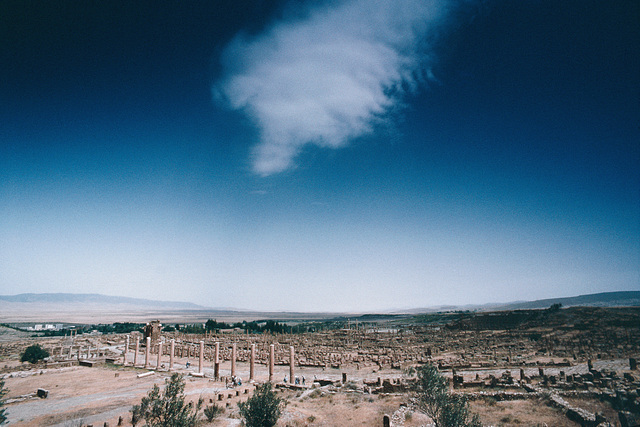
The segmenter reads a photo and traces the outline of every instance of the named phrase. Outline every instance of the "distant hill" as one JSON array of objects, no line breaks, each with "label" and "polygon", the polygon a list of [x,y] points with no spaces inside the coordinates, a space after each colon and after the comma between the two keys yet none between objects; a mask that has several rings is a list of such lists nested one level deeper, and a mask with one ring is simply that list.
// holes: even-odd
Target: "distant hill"
[{"label": "distant hill", "polygon": [[117,319],[129,321],[135,319],[143,321],[153,318],[162,318],[164,322],[184,322],[188,321],[199,322],[211,318],[237,321],[263,319],[275,319],[284,321],[297,319],[316,320],[335,318],[353,318],[359,316],[369,320],[373,318],[380,320],[387,315],[401,315],[456,311],[467,311],[483,312],[528,309],[543,309],[559,303],[564,307],[582,306],[589,307],[607,307],[640,306],[640,291],[628,291],[626,292],[610,292],[562,298],[545,299],[533,301],[520,301],[502,304],[494,303],[481,305],[445,306],[373,313],[320,313],[266,312],[253,311],[231,308],[211,308],[187,302],[165,301],[91,294],[51,293],[34,294],[30,293],[7,296],[0,295],[0,322],[19,321],[52,321],[56,319],[69,322],[88,323]]},{"label": "distant hill", "polygon": [[143,308],[159,308],[170,309],[193,310],[201,310],[207,308],[199,305],[187,302],[163,301],[145,299],[111,296],[96,294],[49,293],[24,293],[24,294],[5,296],[0,294],[0,301],[16,304],[36,304],[59,305],[85,305],[94,306],[98,305],[111,306],[133,306]]},{"label": "distant hill", "polygon": [[560,304],[564,307],[580,306],[597,307],[640,306],[640,291],[624,291],[620,292],[610,292],[591,294],[572,297],[545,299],[527,302],[520,302],[505,304],[498,309],[504,310],[527,309],[546,308],[554,304]]},{"label": "distant hill", "polygon": [[545,299],[530,301],[520,301],[505,303],[492,303],[480,305],[449,306],[439,306],[406,310],[404,312],[413,314],[449,311],[479,311],[483,312],[490,311],[512,310],[523,309],[538,309],[547,308],[554,304],[562,304],[563,307],[581,306],[592,307],[609,307],[640,306],[640,291],[622,291],[618,292],[608,292],[568,297]]}]

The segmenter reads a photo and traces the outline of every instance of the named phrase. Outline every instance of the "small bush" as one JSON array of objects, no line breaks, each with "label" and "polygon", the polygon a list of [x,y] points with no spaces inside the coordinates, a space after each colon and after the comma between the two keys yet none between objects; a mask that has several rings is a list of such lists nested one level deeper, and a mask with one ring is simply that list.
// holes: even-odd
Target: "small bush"
[{"label": "small bush", "polygon": [[8,391],[5,387],[5,383],[3,379],[0,379],[0,425],[4,423],[7,419],[6,415],[5,410],[3,407],[4,405],[4,401],[3,397],[8,393]]},{"label": "small bush", "polygon": [[27,361],[33,364],[37,363],[39,360],[43,360],[44,358],[49,357],[49,352],[41,347],[37,343],[28,347],[21,356],[21,362]]},{"label": "small bush", "polygon": [[431,364],[426,364],[418,370],[418,379],[414,393],[417,403],[418,408],[432,419],[436,427],[446,427],[481,426],[477,416],[470,414],[466,398],[463,396],[449,393],[449,388],[447,379],[439,373],[438,368]]},{"label": "small bush", "polygon": [[185,383],[183,378],[180,374],[174,373],[171,378],[165,380],[165,389],[161,393],[158,386],[154,385],[152,390],[148,392],[147,396],[143,397],[140,405],[136,405],[131,408],[133,426],[144,418],[148,427],[159,427],[163,426],[182,427],[192,427],[197,425],[198,419],[198,414],[203,402],[200,398],[195,408],[191,410],[191,404],[185,402],[185,397],[184,393]]},{"label": "small bush", "polygon": [[278,398],[272,389],[272,384],[268,382],[257,388],[253,395],[245,402],[238,403],[239,410],[240,414],[244,419],[246,427],[271,427],[275,425],[281,414],[287,402],[282,398]]},{"label": "small bush", "polygon": [[311,398],[317,398],[321,396],[322,395],[322,391],[318,389],[314,389],[308,396]]},{"label": "small bush", "polygon": [[208,421],[210,422],[212,421],[224,412],[224,408],[215,404],[205,407],[204,412],[204,413]]}]

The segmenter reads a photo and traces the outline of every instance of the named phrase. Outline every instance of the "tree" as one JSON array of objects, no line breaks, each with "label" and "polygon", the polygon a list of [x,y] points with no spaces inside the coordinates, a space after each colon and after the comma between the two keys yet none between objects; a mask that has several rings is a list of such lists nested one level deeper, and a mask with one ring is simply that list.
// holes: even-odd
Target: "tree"
[{"label": "tree", "polygon": [[135,405],[130,411],[132,414],[132,423],[134,425],[142,419],[144,419],[149,427],[159,427],[163,426],[182,427],[191,427],[197,425],[198,418],[198,414],[203,402],[200,398],[193,411],[189,405],[185,403],[185,396],[184,394],[185,382],[181,374],[175,373],[170,378],[165,380],[165,387],[162,393],[156,384],[142,400],[140,405]]},{"label": "tree", "polygon": [[21,362],[27,361],[33,364],[37,363],[38,361],[50,356],[49,355],[48,351],[44,349],[37,344],[35,344],[28,347],[24,352],[21,357]]},{"label": "tree", "polygon": [[209,319],[208,319],[205,325],[205,330],[208,331],[212,331],[216,329],[217,323],[215,320]]},{"label": "tree", "polygon": [[481,425],[476,414],[471,416],[466,398],[461,395],[450,394],[448,390],[449,388],[447,379],[439,373],[438,369],[433,364],[427,364],[417,370],[418,376],[416,386],[414,392],[418,409],[428,415],[433,421],[436,427],[448,427],[479,426]]},{"label": "tree", "polygon": [[552,313],[560,311],[561,307],[562,309],[562,304],[560,303],[553,303],[548,309],[549,312]]},{"label": "tree", "polygon": [[4,401],[3,397],[8,393],[8,391],[5,387],[5,383],[3,379],[0,379],[0,425],[6,422],[7,418],[4,407]]},{"label": "tree", "polygon": [[238,403],[240,414],[244,419],[246,427],[270,427],[274,426],[281,415],[282,411],[286,405],[286,400],[277,397],[272,389],[272,384],[268,382],[257,388],[253,395],[245,402]]}]

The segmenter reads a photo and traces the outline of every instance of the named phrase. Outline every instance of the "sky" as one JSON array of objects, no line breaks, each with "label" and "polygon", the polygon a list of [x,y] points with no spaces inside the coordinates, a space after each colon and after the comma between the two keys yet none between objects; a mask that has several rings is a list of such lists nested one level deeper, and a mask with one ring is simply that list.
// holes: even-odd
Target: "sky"
[{"label": "sky", "polygon": [[263,310],[360,312],[540,299],[611,291],[640,290],[640,3],[636,1],[313,0],[42,2],[0,1],[0,294],[60,292],[89,293],[197,303],[206,306]]}]

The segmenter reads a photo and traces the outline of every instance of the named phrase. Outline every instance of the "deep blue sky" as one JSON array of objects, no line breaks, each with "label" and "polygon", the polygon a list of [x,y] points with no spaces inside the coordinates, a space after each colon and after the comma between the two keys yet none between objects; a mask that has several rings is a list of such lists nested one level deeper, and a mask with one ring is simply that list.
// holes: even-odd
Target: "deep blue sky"
[{"label": "deep blue sky", "polygon": [[634,1],[512,1],[458,2],[334,0],[320,2],[236,1],[194,2],[0,2],[0,294],[31,292],[93,292],[265,310],[375,310],[448,304],[470,304],[640,289],[640,2]]}]

